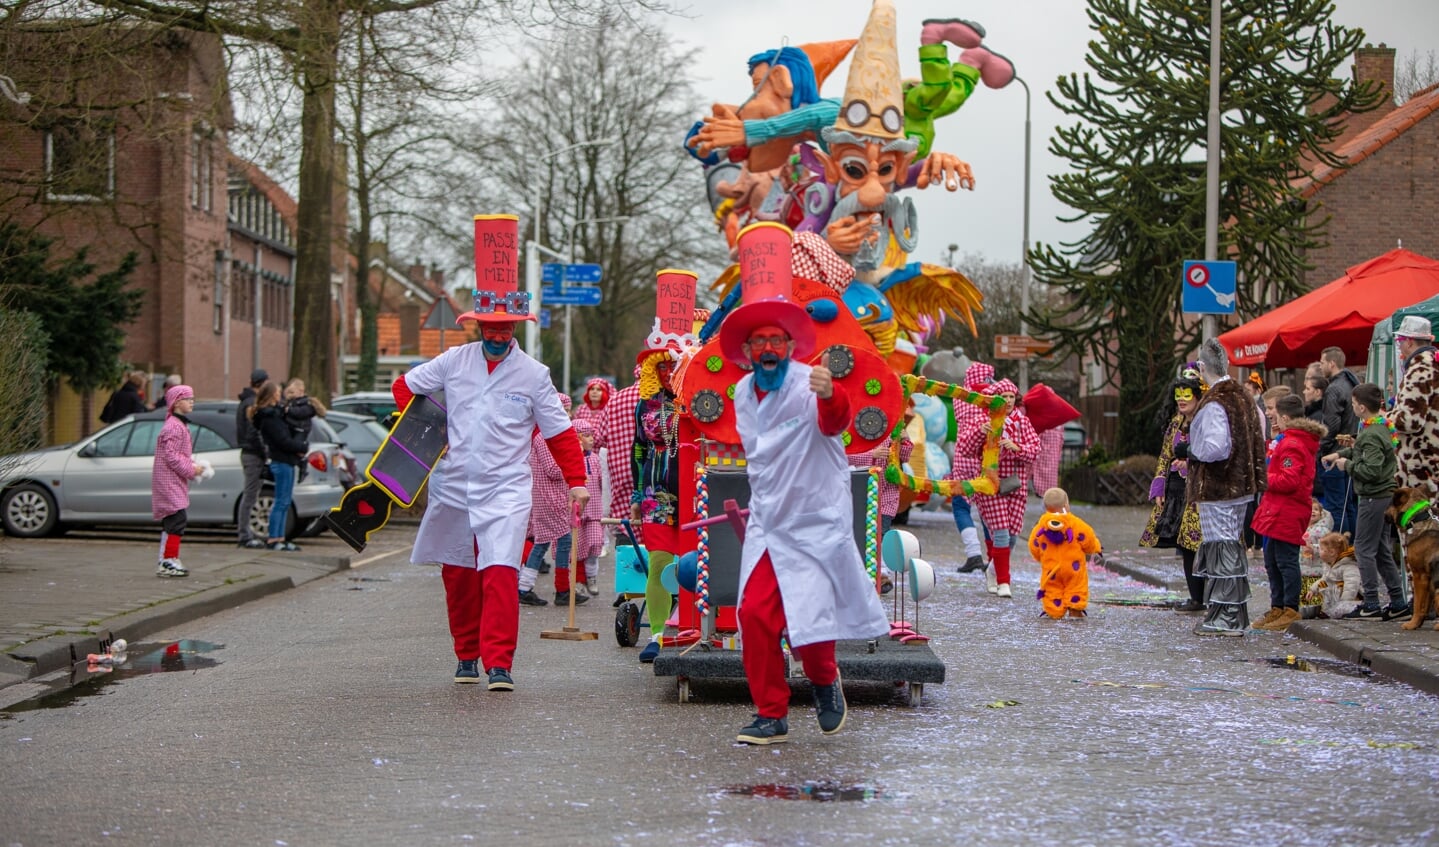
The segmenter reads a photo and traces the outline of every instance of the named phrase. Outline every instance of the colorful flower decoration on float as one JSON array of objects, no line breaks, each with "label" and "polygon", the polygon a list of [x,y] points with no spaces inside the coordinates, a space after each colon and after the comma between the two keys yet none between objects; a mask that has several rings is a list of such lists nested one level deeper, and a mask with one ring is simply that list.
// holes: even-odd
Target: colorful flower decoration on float
[{"label": "colorful flower decoration on float", "polygon": [[904,472],[899,461],[899,445],[897,439],[892,441],[888,465],[885,470],[885,480],[918,492],[951,496],[957,492],[970,496],[981,494],[992,495],[998,492],[999,443],[1008,411],[1001,396],[983,394],[950,384],[911,375],[901,376],[907,404],[910,395],[916,392],[945,399],[967,402],[984,410],[989,414],[990,420],[981,459],[982,467],[981,475],[969,480],[918,480],[912,475]]}]

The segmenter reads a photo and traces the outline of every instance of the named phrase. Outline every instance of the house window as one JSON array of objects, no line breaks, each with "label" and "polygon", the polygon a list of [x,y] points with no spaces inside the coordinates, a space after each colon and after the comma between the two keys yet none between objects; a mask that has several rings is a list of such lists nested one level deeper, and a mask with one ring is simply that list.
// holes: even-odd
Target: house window
[{"label": "house window", "polygon": [[90,201],[114,198],[114,129],[108,122],[73,119],[58,122],[45,131],[44,146],[47,199],[63,201]]},{"label": "house window", "polygon": [[196,124],[192,133],[191,161],[192,165],[190,197],[192,208],[207,212],[213,211],[213,188],[212,131],[202,124]]}]

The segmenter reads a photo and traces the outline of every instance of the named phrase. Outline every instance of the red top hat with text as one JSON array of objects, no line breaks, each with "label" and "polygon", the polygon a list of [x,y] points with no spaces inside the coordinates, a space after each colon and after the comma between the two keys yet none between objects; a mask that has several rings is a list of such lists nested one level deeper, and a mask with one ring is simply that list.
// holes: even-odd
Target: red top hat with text
[{"label": "red top hat with text", "polygon": [[473,310],[458,316],[456,323],[472,320],[482,323],[511,323],[524,320],[533,321],[538,320],[530,308],[530,294],[518,289],[517,260],[518,216],[510,214],[474,215],[475,237],[475,302]]},{"label": "red top hat with text", "polygon": [[736,238],[741,277],[742,304],[724,319],[720,329],[720,348],[726,358],[742,367],[751,366],[741,347],[756,328],[775,326],[786,332],[796,345],[791,358],[802,359],[810,355],[815,346],[815,333],[812,321],[805,309],[794,300],[791,264],[793,232],[786,226],[773,222],[758,222],[745,227]]}]

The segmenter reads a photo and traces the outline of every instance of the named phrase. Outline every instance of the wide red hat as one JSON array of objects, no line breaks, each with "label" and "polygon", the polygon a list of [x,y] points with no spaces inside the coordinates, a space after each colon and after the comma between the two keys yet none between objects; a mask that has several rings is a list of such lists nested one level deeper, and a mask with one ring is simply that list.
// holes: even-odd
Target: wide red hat
[{"label": "wide red hat", "polygon": [[530,293],[518,290],[517,257],[518,231],[518,216],[510,214],[474,215],[475,235],[475,304],[473,310],[457,317],[456,324],[471,320],[483,323],[511,323],[524,320],[537,321],[530,307]]},{"label": "wide red hat", "polygon": [[724,319],[720,329],[720,347],[725,358],[745,368],[751,365],[741,348],[756,328],[775,326],[785,331],[796,344],[791,358],[804,359],[814,351],[815,331],[810,315],[794,300],[791,264],[793,233],[787,226],[772,222],[758,222],[745,227],[737,236],[737,246],[741,276],[742,304]]}]

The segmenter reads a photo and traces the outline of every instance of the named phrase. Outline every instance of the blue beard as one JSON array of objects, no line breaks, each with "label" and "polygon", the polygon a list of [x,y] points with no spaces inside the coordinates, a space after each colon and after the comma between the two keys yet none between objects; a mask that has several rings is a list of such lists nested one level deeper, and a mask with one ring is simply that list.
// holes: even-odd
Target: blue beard
[{"label": "blue beard", "polygon": [[[772,392],[778,390],[782,385],[786,376],[789,359],[785,358],[781,359],[773,354],[767,353],[762,355],[760,361],[755,363],[754,372],[754,383],[757,389],[766,392]],[[777,365],[771,370],[764,368],[763,364],[774,361]]]},{"label": "blue beard", "polygon": [[498,341],[482,340],[483,349],[489,355],[496,358],[504,356],[507,352],[510,346],[510,341]]}]

